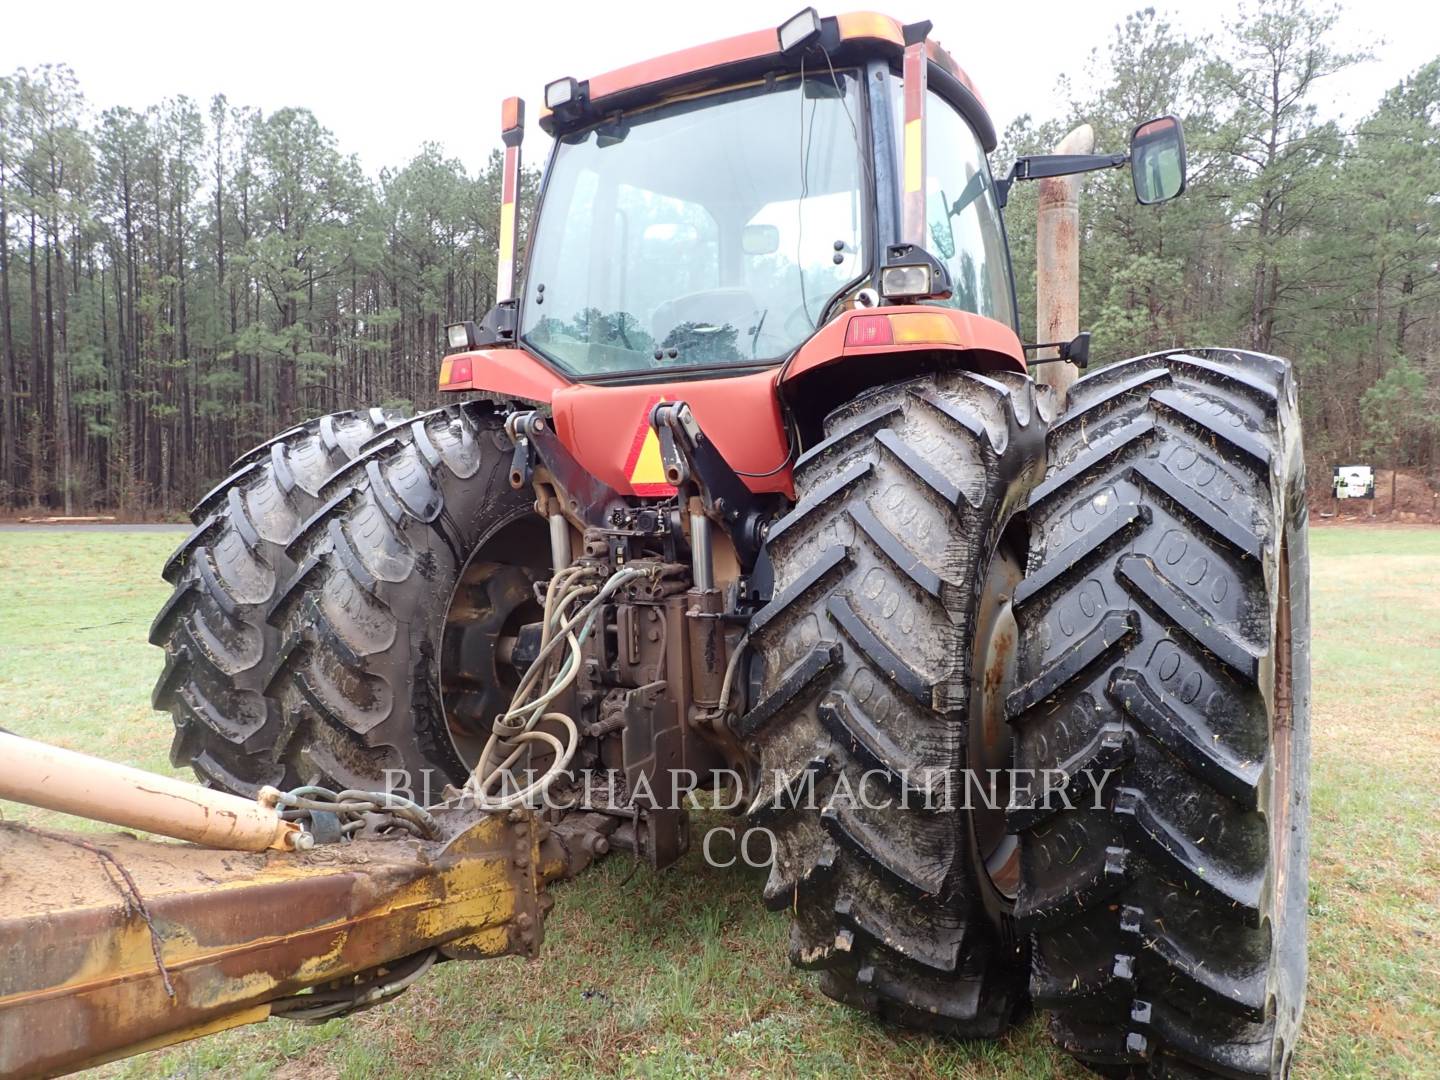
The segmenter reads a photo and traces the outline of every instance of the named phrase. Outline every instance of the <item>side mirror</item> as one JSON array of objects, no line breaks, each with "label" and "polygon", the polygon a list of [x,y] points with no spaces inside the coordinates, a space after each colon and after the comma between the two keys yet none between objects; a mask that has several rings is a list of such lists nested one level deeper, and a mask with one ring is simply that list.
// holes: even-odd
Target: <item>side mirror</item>
[{"label": "side mirror", "polygon": [[741,245],[743,254],[750,256],[764,256],[773,254],[779,250],[780,236],[779,228],[772,224],[747,224],[741,231]]},{"label": "side mirror", "polygon": [[1158,204],[1171,200],[1184,192],[1186,184],[1186,155],[1181,122],[1175,116],[1166,116],[1143,123],[1131,135],[1130,150],[1132,179],[1137,200],[1142,205]]},{"label": "side mirror", "polygon": [[[1149,205],[1171,200],[1184,192],[1186,183],[1186,154],[1180,121],[1175,116],[1164,116],[1141,124],[1132,133],[1129,154],[1064,154],[1028,155],[1017,158],[1009,173],[995,184],[998,205],[1003,208],[1007,204],[1010,187],[1017,181],[1070,175],[1131,165],[1133,186],[1139,203]],[[952,213],[962,208],[964,194]]]}]

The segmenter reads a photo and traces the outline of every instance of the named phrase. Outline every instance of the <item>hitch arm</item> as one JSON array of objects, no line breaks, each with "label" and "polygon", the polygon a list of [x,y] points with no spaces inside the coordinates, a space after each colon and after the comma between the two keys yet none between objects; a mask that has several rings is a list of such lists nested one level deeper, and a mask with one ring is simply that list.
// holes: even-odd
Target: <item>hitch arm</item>
[{"label": "hitch arm", "polygon": [[764,530],[770,518],[767,502],[752,492],[698,425],[688,404],[678,402],[657,404],[651,415],[651,423],[657,433],[667,482],[678,488],[694,484],[706,513],[728,530],[743,567],[752,568],[764,541]]},{"label": "hitch arm", "polygon": [[613,510],[625,507],[625,501],[619,493],[588,472],[569,452],[553,430],[553,423],[534,410],[510,414],[505,427],[515,447],[510,475],[511,486],[519,491],[531,483],[537,468],[542,466],[565,503],[569,516],[585,525],[603,527],[607,525]]}]

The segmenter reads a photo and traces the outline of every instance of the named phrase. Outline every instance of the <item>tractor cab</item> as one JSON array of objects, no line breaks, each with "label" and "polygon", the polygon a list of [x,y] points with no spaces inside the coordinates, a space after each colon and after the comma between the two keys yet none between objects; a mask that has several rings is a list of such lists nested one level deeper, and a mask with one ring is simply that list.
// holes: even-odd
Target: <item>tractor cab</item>
[{"label": "tractor cab", "polygon": [[[786,364],[790,376],[834,364],[846,348],[965,349],[989,354],[981,366],[1025,368],[1002,209],[1013,181],[1127,164],[1130,154],[1024,158],[997,181],[986,156],[996,148],[995,127],[969,77],[929,35],[930,23],[908,24],[870,13],[821,18],[809,7],[780,26],[690,49],[583,81],[568,77],[547,84],[541,126],[554,140],[532,226],[521,291],[512,289],[523,102],[509,98],[505,106],[506,169],[498,304],[480,327],[463,323],[450,328],[453,349],[480,354],[441,373],[443,390],[536,391],[536,385],[650,383],[740,375]],[[1184,159],[1178,121],[1162,117],[1136,132],[1147,166],[1136,173],[1140,201],[1160,202],[1183,189]],[[821,330],[851,313],[900,305],[934,307],[936,317],[907,326],[872,317],[833,341],[816,342]],[[522,351],[496,361],[496,347]]]},{"label": "tractor cab", "polygon": [[[717,59],[735,56],[733,82],[706,90],[672,92],[614,113],[565,80],[551,86],[565,101],[545,119],[557,141],[547,174],[521,305],[519,339],[574,378],[594,378],[771,365],[789,358],[839,312],[889,299],[879,273],[888,247],[902,241],[900,177],[904,170],[905,83],[902,68],[906,33],[923,41],[923,28],[903,28],[889,21],[819,20],[804,34],[805,13],[774,34],[764,73],[738,58],[744,38],[713,46]],[[963,74],[937,46],[925,62],[937,69],[928,98],[927,243],[942,263],[949,288],[923,288],[896,277],[906,301],[926,299],[1016,326],[1013,288],[996,192],[984,151],[994,146],[993,126]]]}]

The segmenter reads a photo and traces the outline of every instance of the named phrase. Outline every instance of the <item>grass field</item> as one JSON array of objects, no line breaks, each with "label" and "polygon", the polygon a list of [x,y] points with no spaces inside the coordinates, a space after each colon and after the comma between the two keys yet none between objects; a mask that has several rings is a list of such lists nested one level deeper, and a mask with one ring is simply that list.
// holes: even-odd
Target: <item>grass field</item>
[{"label": "grass field", "polygon": [[[1088,1075],[1050,1047],[1039,1020],[1027,1020],[999,1044],[959,1044],[898,1033],[834,1005],[786,964],[786,921],[760,907],[760,872],[710,870],[694,852],[680,866],[658,875],[618,857],[559,890],[541,961],[443,966],[393,1003],[345,1021],[307,1028],[274,1021],[109,1067],[119,1075],[300,1077],[499,1076],[675,1076],[1076,1077]],[[1296,1077],[1438,1076],[1440,1068],[1440,529],[1337,527],[1312,532],[1315,695],[1309,997]],[[161,657],[145,640],[150,619],[167,593],[156,574],[176,535],[0,533],[0,727],[159,771],[168,771],[169,720],[149,711],[149,694]],[[51,825],[77,825],[57,816],[0,803],[5,816]]]}]

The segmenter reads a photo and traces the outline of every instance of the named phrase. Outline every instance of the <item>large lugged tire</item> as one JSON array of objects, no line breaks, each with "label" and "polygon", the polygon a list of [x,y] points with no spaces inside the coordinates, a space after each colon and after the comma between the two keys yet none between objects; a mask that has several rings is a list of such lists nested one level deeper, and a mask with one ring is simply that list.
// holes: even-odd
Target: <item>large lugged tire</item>
[{"label": "large lugged tire", "polygon": [[545,522],[533,510],[533,493],[514,490],[508,481],[513,448],[492,405],[474,402],[428,412],[390,433],[329,482],[325,505],[306,523],[288,550],[294,571],[277,596],[268,616],[281,635],[267,687],[287,724],[275,749],[290,778],[335,787],[407,789],[428,803],[438,800],[443,786],[467,776],[466,755],[509,701],[497,640],[538,616],[531,584],[545,575],[550,556]]},{"label": "large lugged tire", "polygon": [[796,463],[798,504],[769,534],[767,548],[774,569],[775,599],[754,618],[749,634],[765,668],[759,698],[740,726],[762,762],[762,779],[750,814],[776,837],[765,902],[792,915],[791,959],[799,967],[822,970],[820,986],[828,995],[900,1023],[967,1037],[995,1037],[1024,1004],[1023,957],[998,908],[985,902],[986,882],[970,854],[969,821],[960,797],[967,748],[976,614],[989,569],[1018,543],[1005,529],[1043,469],[1043,431],[1032,382],[1018,375],[983,376],[962,372],[927,377],[874,390],[838,409],[826,421],[826,438]]},{"label": "large lugged tire", "polygon": [[284,725],[276,704],[265,696],[265,685],[280,637],[264,620],[278,588],[294,570],[285,550],[320,501],[320,491],[332,474],[359,454],[366,443],[405,419],[402,415],[377,409],[328,415],[287,430],[236,460],[232,474],[198,502],[191,515],[196,528],[166,562],[162,575],[175,589],[152,623],[150,641],[165,648],[166,664],[152,695],[155,708],[170,712],[176,729],[171,754],[174,765],[191,765],[201,780],[213,787],[249,794],[262,784],[283,782],[286,772],[274,752]]},{"label": "large lugged tire", "polygon": [[1032,993],[1059,1044],[1098,1069],[1130,1076],[1284,1076],[1304,1003],[1308,841],[1309,633],[1305,487],[1295,383],[1288,363],[1271,357],[1217,350],[1145,356],[1108,367],[1074,384],[1069,409],[1049,433],[1049,476],[1032,494],[1030,571],[1014,600],[1022,635],[1018,685],[1010,697],[1018,766],[1053,780],[1010,816],[1023,844],[1017,918],[1033,931]]}]

